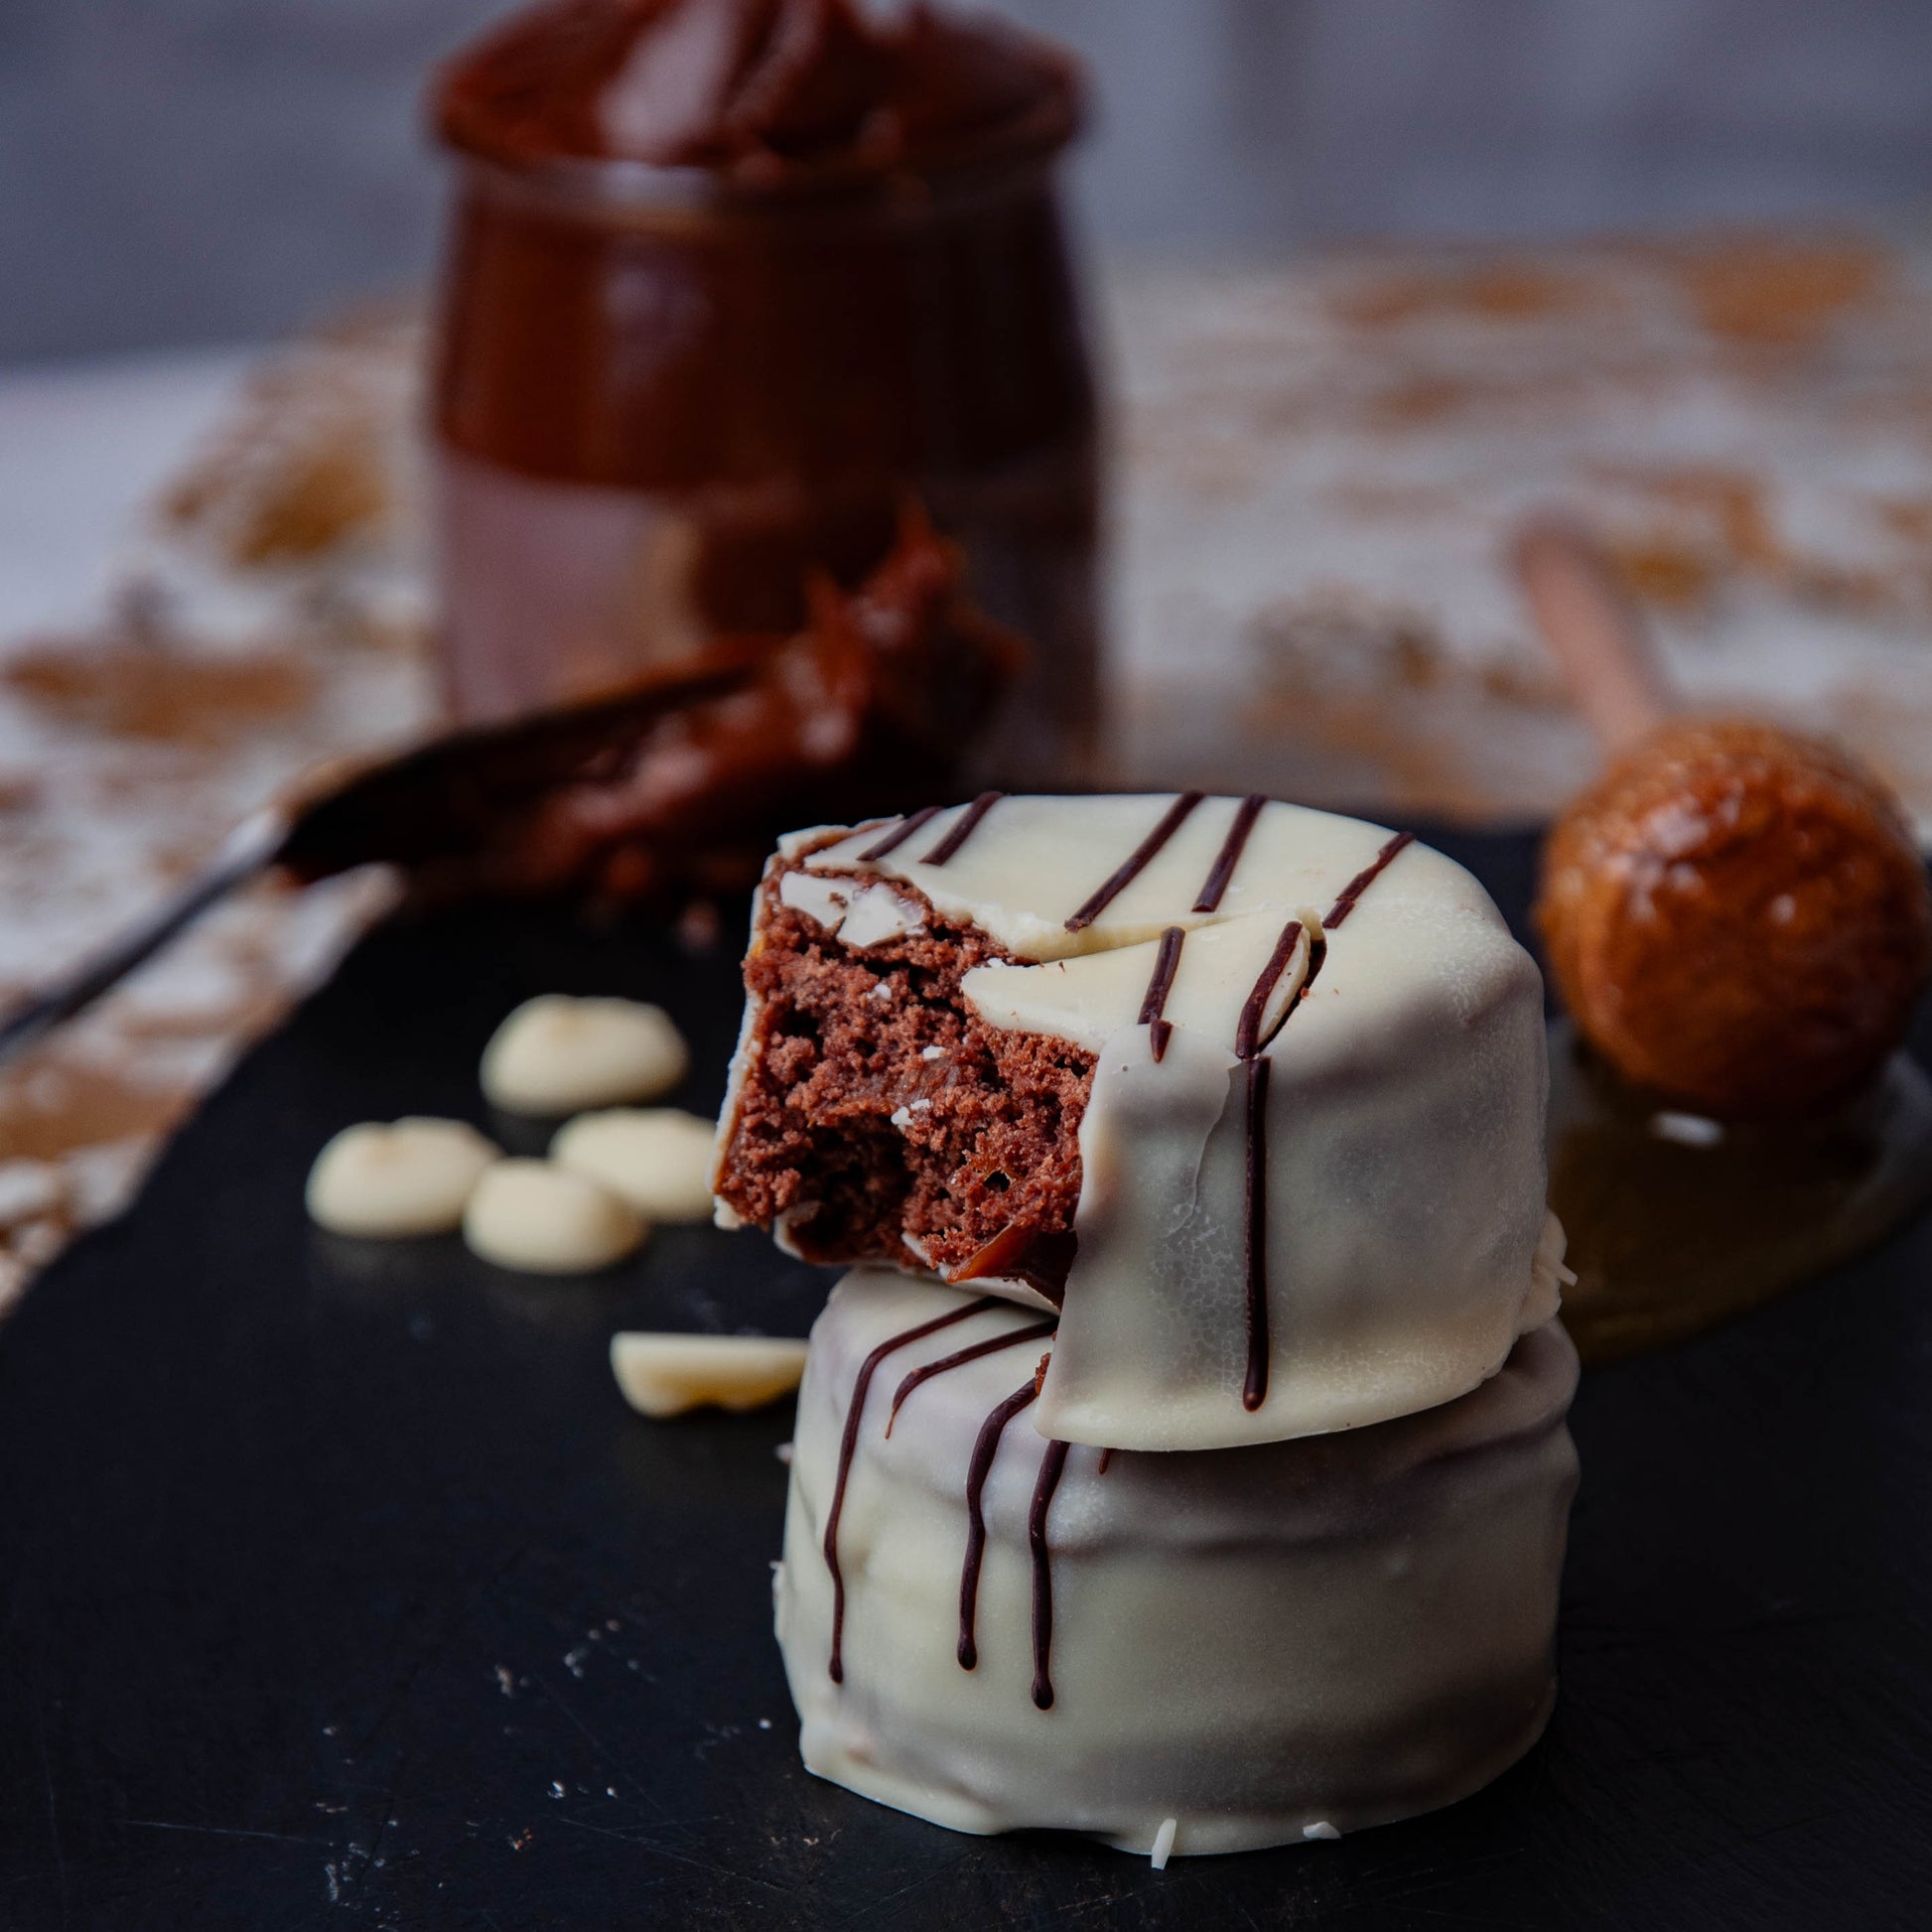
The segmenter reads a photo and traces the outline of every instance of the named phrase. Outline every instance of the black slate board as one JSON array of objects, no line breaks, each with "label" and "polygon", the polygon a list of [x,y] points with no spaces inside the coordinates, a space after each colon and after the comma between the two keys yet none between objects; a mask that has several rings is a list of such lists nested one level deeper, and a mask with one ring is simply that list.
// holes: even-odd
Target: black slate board
[{"label": "black slate board", "polygon": [[[768,1620],[767,1560],[778,1547],[787,1412],[652,1426],[624,1410],[606,1368],[606,1336],[619,1325],[806,1327],[823,1286],[756,1236],[666,1231],[640,1261],[591,1285],[498,1275],[448,1242],[382,1249],[327,1241],[303,1220],[301,1175],[325,1135],[356,1117],[479,1112],[475,1059],[494,1021],[534,990],[629,991],[661,999],[688,1024],[700,1057],[686,1103],[715,1104],[738,1006],[730,954],[694,962],[648,928],[588,933],[562,917],[498,909],[386,927],[241,1068],[173,1146],[134,1211],[60,1261],[0,1332],[0,1926],[141,1928],[790,1926],[1309,1927],[1879,1928],[1932,1919],[1932,1227],[1684,1349],[1589,1374],[1574,1417],[1585,1465],[1567,1582],[1561,1705],[1544,1744],[1493,1788],[1446,1814],[1328,1844],[1169,1868],[1047,1836],[977,1842],[875,1807],[802,1773]],[[1528,887],[1529,841],[1445,839],[1520,917]]]}]

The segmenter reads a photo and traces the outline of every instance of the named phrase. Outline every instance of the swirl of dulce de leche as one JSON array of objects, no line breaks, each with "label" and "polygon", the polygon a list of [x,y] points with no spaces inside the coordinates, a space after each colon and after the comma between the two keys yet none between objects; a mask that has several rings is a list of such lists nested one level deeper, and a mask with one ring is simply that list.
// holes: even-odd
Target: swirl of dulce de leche
[{"label": "swirl of dulce de leche", "polygon": [[704,171],[737,190],[759,192],[938,171],[995,158],[1049,152],[1071,137],[1080,115],[1079,69],[1056,46],[998,21],[914,7],[883,12],[842,0],[550,0],[517,12],[466,50],[437,78],[432,111],[443,134],[459,148],[513,165],[556,160],[618,160]]}]

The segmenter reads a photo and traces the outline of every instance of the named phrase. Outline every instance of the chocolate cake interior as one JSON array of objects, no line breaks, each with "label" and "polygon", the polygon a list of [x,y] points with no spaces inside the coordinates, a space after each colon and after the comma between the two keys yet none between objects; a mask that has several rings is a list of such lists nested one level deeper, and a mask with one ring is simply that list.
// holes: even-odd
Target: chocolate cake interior
[{"label": "chocolate cake interior", "polygon": [[1013,957],[978,930],[947,923],[910,886],[894,888],[923,913],[920,928],[852,948],[811,914],[781,902],[783,870],[768,877],[759,944],[745,968],[755,1015],[737,1128],[718,1193],[743,1219],[765,1226],[780,1221],[791,1244],[808,1259],[927,1265],[955,1280],[988,1274],[1023,1275],[1055,1299],[1071,1254],[1071,1223],[1081,1183],[1077,1132],[1091,1087],[1095,1056],[1066,1040],[989,1028],[966,1005],[959,982],[972,967]]}]

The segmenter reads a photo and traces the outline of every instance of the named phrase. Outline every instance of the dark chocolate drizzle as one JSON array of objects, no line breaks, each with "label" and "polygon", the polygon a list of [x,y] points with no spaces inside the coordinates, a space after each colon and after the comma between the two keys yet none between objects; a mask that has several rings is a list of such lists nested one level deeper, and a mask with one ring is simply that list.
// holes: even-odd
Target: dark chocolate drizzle
[{"label": "dark chocolate drizzle", "polygon": [[933,818],[943,807],[936,805],[928,805],[903,818],[884,836],[857,855],[859,863],[871,863],[883,858],[897,849]]},{"label": "dark chocolate drizzle", "polygon": [[1329,944],[1324,934],[1318,933],[1311,938],[1310,962],[1297,1002],[1311,989],[1325,964]]},{"label": "dark chocolate drizzle", "polygon": [[996,791],[984,791],[976,797],[942,838],[925,854],[921,863],[933,866],[944,865],[957,853],[992,808],[1006,794]]},{"label": "dark chocolate drizzle", "polygon": [[911,1392],[929,1379],[1012,1346],[1052,1333],[1056,1323],[1049,1318],[975,1343],[908,1372],[895,1391],[884,1434],[890,1440],[898,1411]]},{"label": "dark chocolate drizzle", "polygon": [[1033,1571],[1033,1637],[1035,1672],[1031,1697],[1038,1710],[1050,1710],[1055,1700],[1050,1675],[1050,1654],[1052,1623],[1052,1598],[1050,1558],[1046,1535],[1047,1515],[1067,1457],[1068,1444],[1052,1439],[1046,1445],[1029,1511],[1029,1540]]},{"label": "dark chocolate drizzle", "polygon": [[1306,928],[1299,919],[1291,919],[1285,926],[1266,964],[1243,1004],[1237,1022],[1234,1050],[1238,1058],[1250,1061],[1267,1041],[1261,1037],[1261,1028],[1268,1002],[1306,934]]},{"label": "dark chocolate drizzle", "polygon": [[1249,1413],[1259,1409],[1267,1395],[1270,1360],[1267,1264],[1267,1096],[1272,1060],[1260,1054],[1246,1062],[1245,1117],[1246,1143],[1244,1256],[1247,1361],[1242,1402]]},{"label": "dark chocolate drizzle", "polygon": [[[1247,1336],[1247,1364],[1243,1390],[1243,1406],[1252,1413],[1267,1399],[1270,1359],[1267,1261],[1267,1098],[1271,1061],[1262,1055],[1261,1026],[1266,1006],[1306,929],[1296,920],[1286,926],[1266,966],[1244,1004],[1237,1024],[1235,1052],[1246,1063],[1244,1284]],[[1413,840],[1413,833],[1401,832],[1388,839],[1372,862],[1347,883],[1332,904],[1320,935],[1310,935],[1311,956],[1297,1003],[1314,985],[1327,956],[1327,935],[1345,920],[1365,891]]]},{"label": "dark chocolate drizzle", "polygon": [[829,1675],[834,1683],[843,1683],[842,1641],[845,1602],[844,1580],[837,1553],[838,1530],[865,1403],[873,1376],[882,1362],[899,1347],[992,1309],[1004,1306],[999,1297],[982,1297],[888,1338],[868,1353],[855,1378],[853,1393],[846,1415],[832,1499],[827,1516],[822,1548],[833,1585],[833,1616]]},{"label": "dark chocolate drizzle", "polygon": [[962,1669],[976,1668],[977,1652],[975,1632],[978,1586],[986,1539],[983,1505],[983,1489],[1008,1423],[1036,1399],[1035,1381],[1031,1378],[997,1405],[982,1424],[970,1457],[966,1489],[968,1536],[961,1576],[959,1607],[960,1619],[957,1658]]},{"label": "dark chocolate drizzle", "polygon": [[1415,834],[1405,831],[1397,834],[1384,844],[1373,861],[1347,884],[1335,900],[1323,922],[1325,930],[1332,931],[1344,921],[1367,888],[1414,839]]},{"label": "dark chocolate drizzle", "polygon": [[1210,913],[1216,910],[1233,877],[1256,820],[1268,800],[1266,794],[1248,794],[1238,808],[1225,841],[1191,909],[1197,913]]},{"label": "dark chocolate drizzle", "polygon": [[1187,791],[1179,794],[1154,828],[1121,865],[1063,924],[1068,932],[1077,932],[1091,924],[1154,859],[1205,796],[1199,791]]},{"label": "dark chocolate drizzle", "polygon": [[1171,926],[1163,931],[1154,968],[1139,1017],[1139,1024],[1149,1027],[1152,1055],[1157,1064],[1163,1059],[1173,1029],[1165,1018],[1165,1008],[1177,970],[1185,935],[1182,928]]}]

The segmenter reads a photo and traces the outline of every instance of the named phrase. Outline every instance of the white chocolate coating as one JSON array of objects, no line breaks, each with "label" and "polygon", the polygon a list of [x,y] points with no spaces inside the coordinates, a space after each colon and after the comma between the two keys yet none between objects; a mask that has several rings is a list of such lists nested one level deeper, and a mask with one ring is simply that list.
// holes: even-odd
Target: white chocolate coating
[{"label": "white chocolate coating", "polygon": [[797,1339],[708,1334],[621,1331],[613,1336],[610,1351],[614,1375],[626,1401],[638,1412],[654,1419],[667,1419],[706,1405],[742,1412],[774,1402],[798,1387],[806,1358],[806,1343]]},{"label": "white chocolate coating", "polygon": [[460,1225],[465,1207],[481,1174],[500,1157],[500,1150],[466,1122],[426,1117],[406,1117],[391,1124],[363,1123],[341,1130],[321,1151],[308,1175],[305,1198],[310,1217],[331,1232],[358,1237],[409,1238],[452,1232]]},{"label": "white chocolate coating", "polygon": [[1564,1420],[1576,1379],[1576,1354],[1554,1321],[1522,1338],[1499,1373],[1461,1401],[1348,1435],[1190,1454],[1116,1454],[1101,1474],[1095,1449],[1072,1449],[1044,1519],[1051,1605],[1051,1709],[1035,1708],[1034,1582],[1028,1525],[1044,1447],[1024,1410],[1007,1425],[983,1491],[987,1540],[977,1596],[975,1669],[956,1661],[969,1458],[987,1413],[1025,1382],[1043,1342],[1027,1341],[923,1381],[884,1436],[892,1396],[906,1372],[1034,1317],[998,1307],[897,1349],[877,1370],[863,1415],[837,1537],[846,1593],[840,1685],[829,1676],[833,1591],[822,1544],[856,1373],[867,1354],[890,1337],[973,1299],[874,1269],[841,1282],[814,1330],[800,1399],[775,1615],[808,1768],[867,1796],[964,1832],[1057,1826],[1149,1854],[1172,1818],[1174,1856],[1244,1850],[1348,1832],[1454,1801],[1506,1769],[1539,1735],[1553,1697],[1552,1641],[1575,1454]]},{"label": "white chocolate coating", "polygon": [[714,1206],[709,1177],[716,1124],[677,1109],[613,1109],[579,1115],[558,1131],[550,1146],[550,1160],[590,1178],[629,1202],[653,1224],[697,1223],[712,1220]]},{"label": "white chocolate coating", "polygon": [[[1242,807],[1234,798],[1201,799],[1137,875],[1077,932],[1067,920],[1178,805],[1159,795],[1001,798],[943,865],[925,861],[967,808],[943,811],[886,856],[864,859],[893,826],[793,834],[779,852],[807,869],[787,902],[800,909],[818,890],[856,906],[872,875],[910,883],[945,919],[971,922],[1027,963],[976,968],[961,989],[986,1025],[1065,1037],[1099,1056],[1080,1136],[1082,1181],[1060,1334],[1039,1406],[1039,1428],[1072,1442],[1149,1449],[1208,1449],[1363,1426],[1454,1399],[1497,1371],[1517,1337],[1555,1312],[1556,1269],[1536,1263],[1548,1236],[1542,1125],[1548,1080],[1540,975],[1477,881],[1442,854],[1413,843],[1397,851],[1329,927],[1351,885],[1392,848],[1387,828],[1272,801],[1262,806],[1215,907],[1193,910]],[[1267,1324],[1263,1399],[1249,1407],[1249,1070],[1239,1046],[1242,1012],[1285,936],[1296,943],[1259,1014],[1253,1045],[1269,1065],[1256,1120],[1267,1150],[1257,1178],[1266,1220],[1254,1270]],[[1183,933],[1163,1015],[1173,1030],[1160,1056],[1141,1017],[1167,927]],[[748,1027],[733,1089],[747,1077],[755,1033]],[[727,1159],[733,1106],[727,1101],[720,1152]]]},{"label": "white chocolate coating", "polygon": [[628,1203],[588,1178],[545,1161],[506,1158],[490,1166],[478,1181],[463,1217],[463,1236],[474,1253],[498,1267],[531,1273],[560,1275],[592,1272],[610,1266],[636,1250],[648,1234],[646,1223]]},{"label": "white chocolate coating", "polygon": [[688,1049],[674,1023],[660,1007],[621,999],[543,995],[524,1002],[502,1022],[484,1049],[479,1072],[483,1091],[492,1104],[514,1113],[549,1117],[660,1097],[677,1085],[688,1067]]}]

